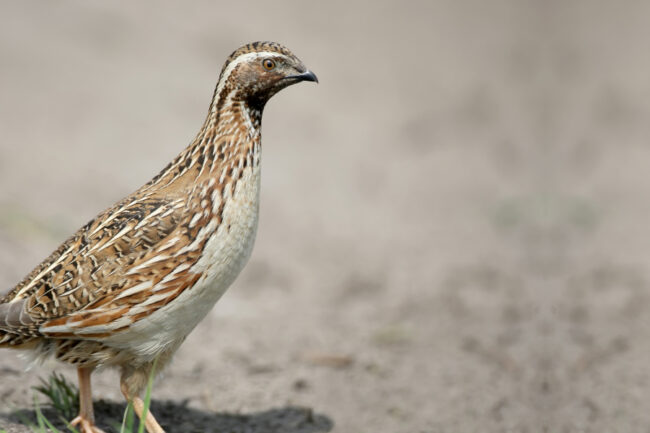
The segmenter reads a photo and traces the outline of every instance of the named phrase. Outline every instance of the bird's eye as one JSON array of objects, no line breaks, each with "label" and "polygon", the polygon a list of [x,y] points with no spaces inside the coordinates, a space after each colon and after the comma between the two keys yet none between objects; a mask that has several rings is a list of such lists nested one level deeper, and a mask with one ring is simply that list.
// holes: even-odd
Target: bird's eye
[{"label": "bird's eye", "polygon": [[270,70],[274,69],[276,65],[274,61],[270,59],[266,59],[263,61],[263,65],[266,70]]}]

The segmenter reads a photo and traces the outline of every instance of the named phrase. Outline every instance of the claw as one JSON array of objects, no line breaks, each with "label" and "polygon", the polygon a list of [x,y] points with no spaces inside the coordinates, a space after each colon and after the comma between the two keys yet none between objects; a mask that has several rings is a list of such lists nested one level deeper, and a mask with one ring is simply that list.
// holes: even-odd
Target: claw
[{"label": "claw", "polygon": [[71,427],[72,426],[80,425],[80,433],[106,433],[97,427],[91,422],[85,418],[80,415],[73,419],[70,423]]}]

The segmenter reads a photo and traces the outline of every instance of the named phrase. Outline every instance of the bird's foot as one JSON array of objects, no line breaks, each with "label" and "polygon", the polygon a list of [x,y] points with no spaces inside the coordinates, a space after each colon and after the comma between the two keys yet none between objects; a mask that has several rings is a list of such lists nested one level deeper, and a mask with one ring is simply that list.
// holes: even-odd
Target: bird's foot
[{"label": "bird's foot", "polygon": [[73,419],[70,423],[71,426],[75,426],[79,425],[80,429],[80,433],[106,433],[94,425],[94,422],[92,422],[80,415]]}]

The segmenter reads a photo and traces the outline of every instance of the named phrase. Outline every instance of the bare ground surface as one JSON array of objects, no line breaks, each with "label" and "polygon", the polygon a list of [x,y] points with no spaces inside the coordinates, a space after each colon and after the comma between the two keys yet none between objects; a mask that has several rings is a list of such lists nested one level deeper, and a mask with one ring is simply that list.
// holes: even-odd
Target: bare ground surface
[{"label": "bare ground surface", "polygon": [[[255,39],[283,41],[320,76],[320,86],[299,85],[273,98],[265,113],[261,221],[253,257],[237,282],[185,342],[167,372],[155,384],[153,409],[168,432],[341,432],[345,433],[522,432],[646,432],[650,421],[650,288],[649,284],[650,218],[650,109],[649,6],[630,2],[545,1],[297,2],[283,0],[257,3],[239,2],[2,2],[0,14],[0,285],[12,286],[71,233],[101,210],[147,181],[192,139],[204,116],[222,62],[235,47]],[[11,433],[28,432],[18,415],[32,413],[33,385],[55,368],[74,379],[74,372],[52,361],[28,371],[17,354],[3,349],[0,353],[0,426]],[[102,371],[93,375],[99,425],[109,430],[124,408],[115,371]]]}]

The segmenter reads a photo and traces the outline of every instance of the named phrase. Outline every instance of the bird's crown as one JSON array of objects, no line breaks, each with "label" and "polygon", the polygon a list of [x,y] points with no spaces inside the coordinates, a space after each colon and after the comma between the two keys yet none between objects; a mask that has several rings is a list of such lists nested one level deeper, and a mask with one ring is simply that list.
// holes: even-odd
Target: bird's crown
[{"label": "bird's crown", "polygon": [[278,54],[294,60],[300,63],[300,60],[287,48],[279,43],[268,41],[259,41],[255,42],[249,43],[234,51],[227,59],[224,66],[224,69],[232,62],[239,57],[246,54],[257,53],[261,53]]}]

